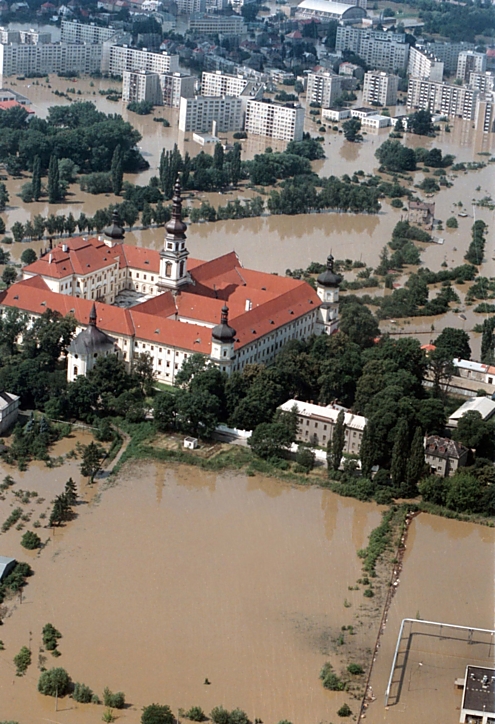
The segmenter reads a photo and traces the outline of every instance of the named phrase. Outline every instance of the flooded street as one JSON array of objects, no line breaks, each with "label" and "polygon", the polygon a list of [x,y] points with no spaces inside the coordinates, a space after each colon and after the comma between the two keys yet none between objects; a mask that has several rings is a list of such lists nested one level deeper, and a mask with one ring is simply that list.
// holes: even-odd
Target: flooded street
[{"label": "flooded street", "polygon": [[[122,712],[121,718],[137,724],[141,707],[153,701],[168,702],[174,710],[200,704],[207,713],[216,705],[245,708],[252,720],[257,717],[270,724],[285,718],[301,724],[329,721],[346,696],[324,690],[317,674],[326,660],[339,661],[332,652],[343,625],[354,624],[359,648],[373,647],[376,624],[355,622],[362,615],[363,591],[348,591],[360,575],[360,561],[356,554],[381,518],[377,506],[343,498],[317,488],[292,487],[275,480],[231,474],[211,474],[189,467],[170,467],[149,463],[132,463],[120,476],[117,486],[104,491],[92,504],[78,507],[78,520],[55,532],[38,558],[19,547],[20,532],[12,530],[2,536],[2,551],[31,562],[35,572],[25,590],[24,600],[6,621],[1,633],[6,651],[0,653],[0,696],[2,716],[32,722],[44,720],[54,708],[54,701],[36,694],[37,656],[42,626],[49,621],[64,634],[59,645],[62,656],[55,664],[67,669],[74,681],[83,681],[100,694],[105,686],[124,691],[132,709]],[[64,698],[56,718],[58,722],[84,722],[101,718],[97,708],[89,719],[88,708]],[[12,657],[29,639],[32,631],[33,664],[23,679],[14,677]],[[44,540],[50,533],[43,528],[37,530]],[[44,483],[35,486],[42,495]]]}]

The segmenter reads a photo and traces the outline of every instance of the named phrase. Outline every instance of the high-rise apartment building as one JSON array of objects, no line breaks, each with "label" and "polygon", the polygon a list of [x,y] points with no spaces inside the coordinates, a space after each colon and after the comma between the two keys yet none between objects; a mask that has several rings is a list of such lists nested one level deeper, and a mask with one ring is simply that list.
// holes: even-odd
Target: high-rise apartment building
[{"label": "high-rise apartment building", "polygon": [[364,75],[363,94],[363,100],[364,104],[387,106],[396,104],[398,91],[399,77],[395,75],[388,74],[382,71],[369,71]]},{"label": "high-rise apartment building", "polygon": [[196,77],[179,72],[173,73],[165,73],[160,76],[160,81],[163,105],[176,108],[180,107],[181,98],[193,98],[195,94]]},{"label": "high-rise apartment building", "polygon": [[34,45],[26,44],[12,44],[0,44],[0,75],[8,76],[15,75],[25,75],[58,73],[63,72],[87,74],[100,69],[101,57],[101,46],[89,44],[43,43]]},{"label": "high-rise apartment building", "polygon": [[355,28],[347,26],[338,26],[336,37],[336,51],[350,50],[360,56],[370,68],[381,70],[391,73],[406,69],[408,60],[409,46],[405,41],[405,33],[392,33]]},{"label": "high-rise apartment building", "polygon": [[444,63],[437,58],[431,53],[425,49],[413,47],[410,47],[409,54],[409,58],[407,71],[410,76],[424,80],[428,80],[438,82],[442,82],[443,78]]},{"label": "high-rise apartment building", "polygon": [[202,13],[206,11],[206,0],[176,0],[179,14],[185,14],[189,15],[195,13]]},{"label": "high-rise apartment building", "polygon": [[201,95],[208,96],[229,96],[236,97],[247,93],[248,95],[253,90],[261,86],[261,84],[257,83],[250,79],[246,78],[242,75],[233,75],[224,73],[221,71],[214,71],[212,72],[203,72],[201,83]]},{"label": "high-rise apartment building", "polygon": [[472,43],[464,42],[452,43],[435,41],[437,42],[418,42],[416,45],[417,48],[423,48],[444,63],[444,71],[447,75],[456,72],[459,53],[468,50],[474,50],[476,46]]},{"label": "high-rise apartment building", "polygon": [[477,99],[475,114],[475,124],[476,130],[481,130],[486,133],[490,133],[495,131],[495,93],[488,93],[486,94],[481,94]]},{"label": "high-rise apartment building", "polygon": [[495,74],[488,71],[482,73],[474,72],[470,72],[469,77],[469,87],[477,89],[483,93],[491,93],[495,88]]},{"label": "high-rise apartment building", "polygon": [[243,124],[242,99],[230,97],[210,97],[198,96],[193,98],[181,98],[179,114],[179,130],[186,132],[207,133],[211,132],[214,120],[218,131],[222,132],[241,131]]},{"label": "high-rise apartment building", "polygon": [[61,25],[61,41],[68,43],[79,43],[83,42],[101,44],[121,32],[111,27],[101,27],[92,23],[88,24],[81,23],[75,20],[62,20]]},{"label": "high-rise apartment building", "polygon": [[197,13],[190,16],[189,21],[189,31],[200,34],[211,35],[224,34],[222,35],[240,36],[244,34],[245,30],[245,22],[242,16],[235,14],[229,16],[225,15],[217,15],[210,13]]},{"label": "high-rise apartment building", "polygon": [[141,49],[129,47],[125,45],[114,45],[109,41],[104,41],[103,46],[101,65],[101,71],[106,74],[123,76],[124,71],[132,71],[141,70],[161,74],[179,71],[179,56],[169,54],[165,52],[159,53],[150,52],[145,48]]},{"label": "high-rise apartment building", "polygon": [[486,71],[487,57],[485,53],[481,53],[470,50],[459,52],[457,67],[456,78],[464,82],[468,81],[471,72],[482,73]]},{"label": "high-rise apartment building", "polygon": [[139,102],[146,101],[150,102],[154,105],[162,105],[162,96],[160,84],[160,75],[149,71],[138,70],[136,71],[124,71],[123,75],[122,94],[123,101],[128,102]]},{"label": "high-rise apartment building", "polygon": [[342,95],[343,86],[345,79],[341,76],[328,71],[326,72],[309,72],[307,80],[307,93],[306,91],[307,104],[313,103],[317,103],[323,108],[331,108],[338,97]]},{"label": "high-rise apartment building", "polygon": [[303,139],[305,109],[297,105],[277,104],[267,100],[250,100],[246,107],[245,130],[249,133],[287,141],[298,141]]},{"label": "high-rise apartment building", "polygon": [[468,87],[420,80],[421,79],[410,78],[408,91],[407,106],[411,108],[429,110],[433,113],[438,113],[451,117],[459,117],[465,120],[473,120],[475,113],[476,101],[480,91]]}]

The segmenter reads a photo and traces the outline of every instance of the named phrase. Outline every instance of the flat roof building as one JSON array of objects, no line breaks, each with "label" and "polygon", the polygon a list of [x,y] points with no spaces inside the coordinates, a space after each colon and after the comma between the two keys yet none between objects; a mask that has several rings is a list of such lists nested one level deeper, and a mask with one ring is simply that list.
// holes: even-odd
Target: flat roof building
[{"label": "flat roof building", "polygon": [[443,82],[444,63],[434,56],[434,54],[423,48],[418,48],[411,46],[409,50],[409,58],[407,72],[412,77],[430,81]]},{"label": "flat roof building", "polygon": [[179,56],[170,54],[166,52],[157,53],[149,51],[145,48],[141,49],[128,47],[127,45],[115,45],[110,41],[105,41],[102,46],[101,61],[101,71],[105,74],[123,76],[124,71],[146,71],[161,74],[179,71]]},{"label": "flat roof building", "polygon": [[301,19],[318,18],[322,20],[337,20],[343,23],[354,23],[367,17],[366,9],[357,5],[340,3],[330,0],[304,0],[297,6],[296,13],[296,17]]},{"label": "flat roof building", "polygon": [[305,110],[300,105],[292,104],[279,104],[266,100],[249,100],[246,105],[245,130],[249,133],[287,141],[298,141],[303,139]]},{"label": "flat roof building", "polygon": [[240,131],[243,127],[243,107],[241,98],[225,97],[211,97],[197,96],[193,98],[181,98],[179,114],[179,130],[186,132],[211,133],[213,121],[216,121],[218,131],[225,132]]},{"label": "flat roof building", "polygon": [[16,559],[4,556],[0,556],[0,582],[11,572],[17,563]]},{"label": "flat roof building", "polygon": [[486,71],[487,63],[487,57],[485,53],[480,53],[473,50],[468,50],[459,52],[456,75],[456,78],[466,83],[469,79],[470,72],[483,73]]},{"label": "flat roof building", "polygon": [[307,79],[307,87],[306,96],[307,104],[317,103],[323,108],[330,108],[334,103],[336,99],[342,95],[343,87],[345,80],[342,76],[337,75],[329,71],[309,72]]},{"label": "flat roof building", "polygon": [[215,35],[220,34],[234,36],[241,36],[246,32],[244,18],[238,14],[228,15],[217,15],[210,13],[196,13],[190,16],[188,24],[189,31],[193,33],[208,35]]},{"label": "flat roof building", "polygon": [[395,105],[397,101],[399,77],[395,75],[385,73],[384,71],[369,71],[364,75],[363,94],[363,102],[369,104],[377,106],[382,106]]},{"label": "flat roof building", "polygon": [[483,420],[489,420],[495,413],[495,401],[489,397],[483,396],[470,399],[458,408],[448,419],[447,426],[451,428],[456,428],[460,419],[465,416],[469,412],[473,411],[479,413]]},{"label": "flat roof building", "polygon": [[91,23],[87,24],[74,20],[62,20],[61,25],[61,41],[69,43],[78,43],[85,42],[97,44],[101,44],[112,37],[121,32],[111,26],[107,27],[102,27]]},{"label": "flat roof building", "polygon": [[369,68],[381,70],[391,73],[407,69],[409,46],[405,41],[405,34],[370,30],[345,26],[338,26],[336,37],[336,51],[350,50],[360,56],[366,63]]},{"label": "flat roof building", "polygon": [[409,108],[421,109],[451,117],[457,117],[467,120],[473,120],[475,116],[476,100],[480,92],[469,87],[428,81],[410,77],[408,89],[407,104]]},{"label": "flat roof building", "polygon": [[461,724],[467,723],[476,724],[491,724],[495,719],[495,669],[491,668],[467,665],[466,671],[463,696],[462,700],[460,720]]},{"label": "flat roof building", "polygon": [[76,73],[87,74],[99,70],[102,56],[102,47],[94,44],[41,43],[32,45],[23,43],[15,44],[0,44],[0,76],[60,73]]}]

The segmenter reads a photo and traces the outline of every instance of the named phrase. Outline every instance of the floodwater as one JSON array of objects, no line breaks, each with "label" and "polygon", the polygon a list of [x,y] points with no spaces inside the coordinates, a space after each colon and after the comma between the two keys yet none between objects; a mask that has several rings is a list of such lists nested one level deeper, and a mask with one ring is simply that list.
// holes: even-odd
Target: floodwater
[{"label": "floodwater", "polygon": [[[127,465],[117,484],[78,509],[78,519],[51,535],[44,527],[37,530],[48,545],[39,555],[26,553],[19,545],[20,533],[14,529],[1,536],[3,552],[31,562],[35,573],[1,630],[5,651],[0,653],[0,696],[2,717],[34,722],[50,719],[77,724],[101,718],[101,710],[63,699],[54,718],[54,700],[36,694],[38,653],[43,625],[49,621],[64,634],[59,646],[62,656],[53,663],[49,654],[45,666],[64,666],[75,681],[83,681],[100,694],[105,686],[124,691],[132,708],[122,713],[122,719],[138,724],[141,707],[156,700],[177,709],[199,704],[208,713],[214,705],[243,708],[251,716],[273,724],[284,718],[302,724],[331,721],[346,695],[324,691],[318,677],[322,664],[329,659],[340,669],[335,643],[343,625],[355,625],[354,650],[373,648],[377,624],[367,616],[362,591],[348,591],[360,575],[360,561],[355,552],[366,544],[368,535],[381,519],[377,506],[339,497],[322,489],[293,487],[274,480],[231,473],[212,474],[189,467],[170,467],[149,463]],[[14,677],[12,658],[22,646],[31,644],[34,661],[24,678]],[[30,482],[42,495],[45,483]],[[346,643],[338,650],[345,658]]]},{"label": "floodwater", "polygon": [[419,637],[413,646],[404,675],[401,693],[398,701],[385,709],[384,698],[401,621],[405,618],[419,618],[423,620],[486,629],[494,629],[494,584],[495,562],[494,555],[495,529],[422,514],[413,521],[410,527],[400,584],[392,602],[387,623],[370,682],[376,699],[367,710],[366,721],[370,724],[423,724],[427,721],[455,724],[459,721],[460,692],[454,688],[455,678],[464,678],[465,667],[469,663],[493,667],[493,646],[472,646],[440,640],[438,629],[431,628],[428,636]]}]

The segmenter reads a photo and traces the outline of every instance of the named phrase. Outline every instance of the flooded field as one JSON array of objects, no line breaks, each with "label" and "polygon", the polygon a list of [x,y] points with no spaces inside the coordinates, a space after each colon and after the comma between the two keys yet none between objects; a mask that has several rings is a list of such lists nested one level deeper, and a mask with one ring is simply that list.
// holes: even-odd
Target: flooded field
[{"label": "flooded field", "polygon": [[[170,703],[174,710],[200,704],[208,713],[214,705],[238,706],[269,724],[285,718],[300,724],[330,721],[347,695],[325,691],[317,677],[325,660],[339,661],[334,645],[343,625],[355,624],[355,650],[373,648],[376,624],[366,616],[362,591],[348,591],[360,575],[360,563],[356,553],[381,518],[378,508],[314,488],[291,487],[273,480],[232,474],[209,474],[188,467],[170,468],[161,465],[138,463],[128,466],[115,487],[106,490],[90,504],[78,506],[78,519],[51,535],[43,528],[37,530],[50,543],[38,556],[19,547],[20,532],[12,530],[1,536],[2,552],[30,562],[36,572],[26,588],[22,606],[17,600],[0,633],[6,648],[0,655],[0,696],[2,716],[28,723],[53,718],[54,701],[36,693],[38,651],[42,626],[49,621],[63,633],[57,665],[65,667],[75,681],[83,681],[100,694],[105,686],[124,691],[132,707],[118,717],[137,724],[141,707],[154,701]],[[103,711],[65,699],[59,706],[56,722],[98,721]],[[24,678],[15,678],[12,659],[23,644],[33,649],[33,663]],[[29,487],[45,495],[45,482],[34,469]],[[346,643],[339,649],[345,656]]]}]

